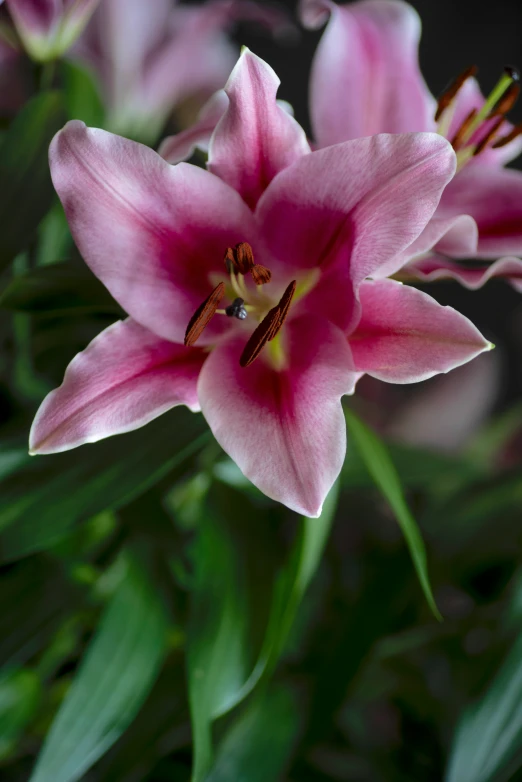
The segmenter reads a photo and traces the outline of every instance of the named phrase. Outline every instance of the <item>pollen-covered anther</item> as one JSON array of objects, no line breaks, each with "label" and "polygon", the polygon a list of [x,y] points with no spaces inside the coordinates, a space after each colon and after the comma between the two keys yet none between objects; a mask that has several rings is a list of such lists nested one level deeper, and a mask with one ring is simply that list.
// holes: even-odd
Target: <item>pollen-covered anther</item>
[{"label": "pollen-covered anther", "polygon": [[480,154],[487,146],[496,135],[504,121],[504,117],[502,116],[497,119],[489,131],[481,140],[476,146],[473,152],[473,155],[476,156]]},{"label": "pollen-covered anther", "polygon": [[507,135],[502,137],[492,144],[492,149],[497,149],[502,147],[506,145],[515,139],[522,134],[522,123],[520,123],[511,130]]},{"label": "pollen-covered anther", "polygon": [[227,248],[224,258],[225,265],[228,273],[231,274],[233,273],[245,275],[254,267],[254,259],[252,247],[246,241],[238,244],[233,248],[231,247]]},{"label": "pollen-covered anther", "polygon": [[453,138],[450,142],[454,149],[454,150],[458,150],[467,134],[468,130],[473,122],[477,114],[477,109],[473,108],[468,114],[456,132]]},{"label": "pollen-covered anther", "polygon": [[519,69],[514,66],[509,65],[505,65],[507,66],[504,66],[504,71],[512,80],[512,81],[516,82],[520,81],[520,73]]},{"label": "pollen-covered anther", "polygon": [[271,271],[267,268],[259,264],[254,264],[251,270],[251,274],[254,282],[256,286],[266,284],[270,282],[271,278]]},{"label": "pollen-covered anther", "polygon": [[474,64],[463,71],[450,85],[439,98],[434,120],[438,122],[444,112],[453,101],[463,85],[468,79],[476,74],[478,69]]},{"label": "pollen-covered anther", "polygon": [[190,320],[186,332],[184,340],[185,346],[191,346],[195,344],[210,321],[215,314],[221,301],[225,294],[225,285],[221,281],[212,292],[198,308]]},{"label": "pollen-covered anther", "polygon": [[271,309],[252,334],[249,339],[244,349],[240,358],[240,364],[243,368],[249,366],[259,355],[264,346],[278,334],[282,327],[288,313],[292,299],[294,295],[296,287],[296,279],[289,284],[284,293],[278,305]]}]

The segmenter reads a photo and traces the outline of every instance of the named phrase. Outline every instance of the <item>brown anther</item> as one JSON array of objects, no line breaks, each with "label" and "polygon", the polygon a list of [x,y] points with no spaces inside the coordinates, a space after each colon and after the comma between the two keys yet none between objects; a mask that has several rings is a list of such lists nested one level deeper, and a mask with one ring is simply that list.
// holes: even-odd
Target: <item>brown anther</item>
[{"label": "brown anther", "polygon": [[252,248],[247,242],[237,244],[234,248],[231,247],[227,248],[224,259],[228,274],[233,272],[245,275],[251,270],[254,265],[254,260]]},{"label": "brown anther", "polygon": [[271,278],[271,273],[269,269],[259,264],[254,264],[251,270],[251,274],[253,279],[256,286],[266,284],[270,282]]},{"label": "brown anther", "polygon": [[443,93],[440,97],[438,103],[434,119],[438,122],[446,108],[449,106],[465,82],[471,77],[475,75],[477,71],[477,67],[474,65],[469,67],[458,76]]},{"label": "brown anther", "polygon": [[520,91],[520,86],[514,82],[508,88],[503,96],[497,103],[489,113],[488,118],[492,118],[501,115],[506,115],[514,106],[518,98]]},{"label": "brown anther", "polygon": [[184,340],[185,346],[193,346],[214,315],[225,293],[225,285],[221,281],[203,303],[198,308],[190,320],[186,332]]},{"label": "brown anther", "polygon": [[505,136],[499,139],[495,143],[491,144],[493,149],[497,149],[502,147],[506,145],[522,134],[522,122],[516,126]]},{"label": "brown anther", "polygon": [[271,309],[252,334],[249,339],[244,349],[240,358],[240,366],[247,367],[256,359],[267,342],[275,338],[281,329],[286,318],[296,287],[296,282],[294,279],[289,285],[285,291],[278,305]]},{"label": "brown anther", "polygon": [[492,127],[489,131],[484,137],[477,145],[474,150],[473,155],[475,156],[479,155],[496,135],[504,121],[504,116],[500,116],[494,123]]},{"label": "brown anther", "polygon": [[468,114],[456,132],[451,142],[451,144],[456,151],[462,145],[462,140],[467,132],[477,113],[477,109],[473,108]]}]

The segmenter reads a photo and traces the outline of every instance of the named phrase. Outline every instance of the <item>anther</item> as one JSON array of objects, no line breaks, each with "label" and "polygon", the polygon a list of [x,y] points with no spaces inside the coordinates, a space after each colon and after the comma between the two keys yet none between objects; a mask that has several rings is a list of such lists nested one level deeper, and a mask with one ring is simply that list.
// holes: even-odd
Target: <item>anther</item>
[{"label": "anther", "polygon": [[240,358],[240,366],[247,367],[256,359],[267,342],[273,339],[280,331],[286,318],[296,287],[296,282],[294,279],[289,285],[285,291],[278,305],[271,309],[252,334],[249,339],[244,349]]},{"label": "anther", "polygon": [[271,273],[269,269],[259,264],[254,264],[251,270],[251,274],[254,282],[256,286],[266,284],[271,281]]},{"label": "anther", "polygon": [[440,97],[438,103],[435,115],[435,121],[438,122],[446,108],[450,105],[465,82],[477,73],[478,68],[474,65],[464,70],[449,86]]},{"label": "anther", "polygon": [[186,332],[184,340],[185,346],[192,346],[197,341],[208,324],[214,315],[225,293],[225,285],[221,281],[203,303],[198,308],[190,320]]},{"label": "anther", "polygon": [[245,275],[254,267],[254,258],[251,246],[247,242],[237,244],[234,248],[231,247],[227,248],[224,259],[225,264],[227,271],[229,274],[233,273]]},{"label": "anther", "polygon": [[479,155],[486,147],[493,138],[494,138],[504,121],[504,116],[500,116],[495,122],[492,127],[482,140],[478,143],[473,152],[473,156]]},{"label": "anther", "polygon": [[247,312],[244,306],[244,299],[237,297],[225,310],[226,315],[230,317],[234,317],[240,320],[244,320],[247,316]]},{"label": "anther", "polygon": [[520,92],[520,88],[518,84],[512,83],[508,88],[504,95],[493,108],[487,118],[492,118],[501,115],[506,115],[514,106],[518,98]]},{"label": "anther", "polygon": [[505,136],[499,139],[495,143],[491,144],[493,149],[497,149],[502,147],[506,145],[522,134],[522,123],[516,126]]},{"label": "anther", "polygon": [[456,151],[462,143],[464,138],[466,135],[469,128],[473,122],[477,114],[477,109],[473,108],[468,114],[456,132],[451,142],[451,144]]}]

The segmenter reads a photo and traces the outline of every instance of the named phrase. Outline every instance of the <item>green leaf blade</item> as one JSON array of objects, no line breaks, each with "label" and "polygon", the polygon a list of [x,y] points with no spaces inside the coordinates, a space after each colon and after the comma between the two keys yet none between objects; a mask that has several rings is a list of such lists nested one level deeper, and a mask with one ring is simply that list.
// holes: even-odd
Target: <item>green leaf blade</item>
[{"label": "green leaf blade", "polygon": [[399,477],[384,445],[374,433],[350,410],[346,409],[345,414],[349,431],[358,450],[374,482],[388,502],[394,513],[403,533],[425,597],[435,617],[441,622],[442,617],[437,607],[432,591],[428,574],[426,549],[420,532],[416,522],[410,511],[405,499]]},{"label": "green leaf blade", "polygon": [[74,782],[116,741],[133,719],[151,688],[165,654],[168,625],[163,605],[150,583],[141,565],[135,559],[129,559],[126,575],[106,609],[95,636],[55,719],[29,782]]}]

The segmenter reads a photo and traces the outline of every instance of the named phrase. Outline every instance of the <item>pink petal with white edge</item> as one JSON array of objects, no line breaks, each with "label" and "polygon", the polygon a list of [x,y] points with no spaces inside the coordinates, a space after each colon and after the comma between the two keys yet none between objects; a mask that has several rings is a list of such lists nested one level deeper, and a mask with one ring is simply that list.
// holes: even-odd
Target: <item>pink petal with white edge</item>
[{"label": "pink petal with white edge", "polygon": [[[209,278],[209,273],[223,270],[223,257],[227,247],[244,240],[256,247],[256,233],[252,215],[237,193],[211,174],[199,168],[182,163],[172,167],[150,148],[97,129],[89,129],[80,121],[69,122],[53,141],[50,150],[50,160],[53,182],[63,204],[73,236],[86,262],[120,304],[133,318],[165,339],[182,343],[188,322],[197,308],[215,286]],[[223,319],[215,318],[199,340],[201,344],[215,339]]]},{"label": "pink petal with white edge", "polygon": [[[434,130],[435,101],[427,89],[419,69],[417,52],[421,26],[419,17],[414,8],[400,0],[364,0],[341,6],[332,3],[322,3],[324,9],[332,11],[330,20],[320,42],[313,62],[310,91],[312,123],[316,141],[322,147],[346,140],[385,132],[394,133]],[[313,26],[321,19],[320,3],[305,4],[303,8],[304,20],[311,21]]]},{"label": "pink petal with white edge", "polygon": [[481,287],[491,279],[503,279],[510,284],[518,291],[522,293],[522,260],[515,258],[502,258],[488,266],[479,266],[468,263],[462,264],[455,263],[448,259],[441,256],[433,255],[406,265],[401,271],[401,275],[405,275],[407,279],[414,279],[424,282],[432,282],[449,279],[456,280],[468,289],[475,290]]},{"label": "pink petal with white edge", "polygon": [[454,151],[446,140],[435,134],[380,135],[351,141],[314,152],[302,158],[277,176],[261,199],[256,210],[261,233],[279,264],[289,269],[325,268],[334,263],[343,263],[355,286],[386,264],[399,269],[403,262],[401,255],[420,235],[433,215],[445,185],[452,179],[456,164]]},{"label": "pink petal with white edge", "polygon": [[268,361],[267,349],[249,366],[243,369],[238,362],[245,342],[240,338],[232,338],[219,344],[209,357],[200,376],[198,392],[202,410],[217,440],[245,474],[262,492],[297,512],[313,517],[320,515],[322,504],[339,473],[345,456],[346,442],[345,422],[340,400],[343,395],[353,391],[356,378],[349,349],[342,333],[325,320],[314,316],[293,319],[281,334],[287,351],[287,366],[277,371]]},{"label": "pink petal with white edge", "polygon": [[364,282],[360,289],[362,316],[357,328],[349,337],[356,368],[386,382],[399,383],[412,383],[427,379],[442,372],[447,372],[469,361],[492,346],[468,319],[450,307],[443,307],[425,293],[391,280]]},{"label": "pink petal with white edge", "polygon": [[479,234],[478,249],[474,257],[485,259],[496,259],[501,255],[522,255],[522,173],[514,170],[498,169],[492,166],[481,166],[475,165],[464,168],[447,187],[442,196],[439,213],[443,215],[460,214],[464,213],[471,215],[478,225]]},{"label": "pink petal with white edge", "polygon": [[199,410],[197,394],[197,379],[208,353],[198,348],[189,349],[160,339],[134,321],[129,319],[113,324],[92,341],[86,349],[75,357],[67,369],[62,385],[47,396],[38,411],[30,433],[30,453],[46,454],[64,451],[81,445],[139,428],[173,407],[184,403],[194,412]]},{"label": "pink petal with white edge", "polygon": [[209,149],[208,169],[237,190],[249,206],[254,207],[263,192],[277,173],[311,151],[303,130],[295,120],[277,104],[276,96],[280,81],[269,65],[248,50],[244,50],[224,89],[230,100],[229,106],[211,138]]},{"label": "pink petal with white edge", "polygon": [[158,154],[171,164],[174,164],[189,159],[197,148],[207,151],[209,142],[217,124],[229,105],[229,100],[224,90],[219,90],[210,99],[202,109],[196,122],[192,126],[177,134],[164,139],[158,150]]}]

